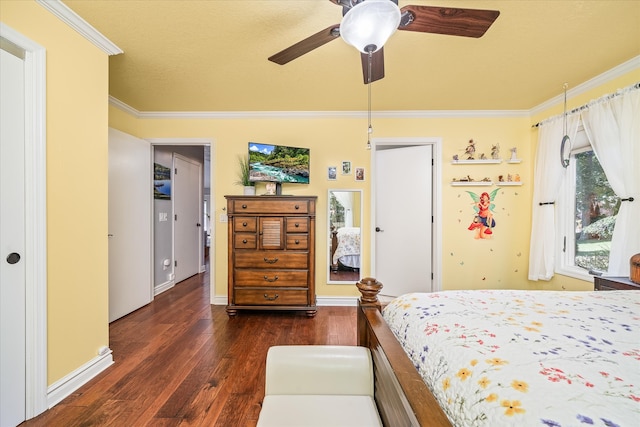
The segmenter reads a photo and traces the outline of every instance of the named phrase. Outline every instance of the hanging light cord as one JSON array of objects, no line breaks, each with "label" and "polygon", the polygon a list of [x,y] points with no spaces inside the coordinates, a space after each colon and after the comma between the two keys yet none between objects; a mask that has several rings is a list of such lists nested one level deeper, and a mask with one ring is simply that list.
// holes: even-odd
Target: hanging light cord
[{"label": "hanging light cord", "polygon": [[366,147],[369,151],[371,148],[371,143],[370,138],[373,131],[371,123],[371,91],[372,69],[372,53],[370,50],[368,53],[368,79],[367,83],[368,87],[368,120],[367,139],[367,143]]}]

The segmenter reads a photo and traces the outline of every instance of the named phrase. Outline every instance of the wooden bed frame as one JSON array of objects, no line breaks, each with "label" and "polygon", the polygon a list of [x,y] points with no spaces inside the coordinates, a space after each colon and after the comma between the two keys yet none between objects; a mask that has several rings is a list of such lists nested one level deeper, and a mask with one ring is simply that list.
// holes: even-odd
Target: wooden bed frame
[{"label": "wooden bed frame", "polygon": [[451,427],[451,424],[407,355],[384,320],[381,313],[381,305],[377,297],[383,285],[374,278],[365,278],[355,284],[362,295],[359,301],[357,316],[357,344],[369,348],[373,358],[375,399],[384,426],[402,427],[406,426],[425,427]]}]

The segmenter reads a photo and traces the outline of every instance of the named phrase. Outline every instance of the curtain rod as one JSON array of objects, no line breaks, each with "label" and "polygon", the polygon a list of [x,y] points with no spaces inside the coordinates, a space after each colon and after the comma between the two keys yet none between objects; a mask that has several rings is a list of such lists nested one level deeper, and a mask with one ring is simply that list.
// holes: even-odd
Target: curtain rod
[{"label": "curtain rod", "polygon": [[[567,115],[572,114],[589,108],[589,105],[593,104],[593,103],[614,98],[624,93],[628,90],[635,89],[640,89],[640,82],[638,82],[629,87],[626,88],[614,93],[603,96],[600,98],[587,104],[577,107],[566,113]],[[556,116],[543,120],[531,126],[533,128],[537,128],[546,121],[556,117]]]}]

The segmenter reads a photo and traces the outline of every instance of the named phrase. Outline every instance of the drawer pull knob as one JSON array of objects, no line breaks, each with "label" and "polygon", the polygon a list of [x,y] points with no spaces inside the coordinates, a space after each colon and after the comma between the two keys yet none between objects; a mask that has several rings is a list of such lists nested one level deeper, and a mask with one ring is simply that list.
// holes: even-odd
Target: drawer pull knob
[{"label": "drawer pull knob", "polygon": [[278,280],[278,276],[276,274],[273,279],[267,278],[269,277],[265,275],[264,278],[265,281],[270,282],[274,282]]},{"label": "drawer pull knob", "polygon": [[246,222],[244,222],[242,223],[243,227],[247,227],[248,223]]},{"label": "drawer pull knob", "polygon": [[299,241],[297,238],[295,241],[296,246],[298,243],[299,245]]},{"label": "drawer pull knob", "polygon": [[243,239],[242,243],[245,244],[247,243],[247,240],[245,239]]},{"label": "drawer pull knob", "polygon": [[300,208],[299,205],[295,205],[295,209],[298,210]]},{"label": "drawer pull knob", "polygon": [[299,223],[295,223],[294,226],[296,228],[300,227],[299,226]]},{"label": "drawer pull knob", "polygon": [[272,297],[269,297],[268,294],[265,293],[264,296],[265,299],[269,301],[273,301],[277,299],[279,296],[280,295],[276,294]]},{"label": "drawer pull knob", "polygon": [[263,257],[265,263],[272,264],[276,263],[279,259],[279,258],[268,259],[267,257]]},{"label": "drawer pull knob", "polygon": [[245,205],[244,203],[242,206],[242,209],[246,209],[247,207],[246,203]]}]

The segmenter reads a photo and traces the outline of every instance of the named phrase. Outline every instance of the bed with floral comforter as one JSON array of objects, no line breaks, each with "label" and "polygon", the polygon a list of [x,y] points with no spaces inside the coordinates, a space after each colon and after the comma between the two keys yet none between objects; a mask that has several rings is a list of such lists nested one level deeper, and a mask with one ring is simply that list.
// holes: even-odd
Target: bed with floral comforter
[{"label": "bed with floral comforter", "polygon": [[483,291],[449,291],[427,294],[409,294],[396,298],[383,309],[383,316],[454,426],[609,426],[640,426],[640,291],[571,292],[487,290]]},{"label": "bed with floral comforter", "polygon": [[337,234],[337,248],[332,258],[333,263],[335,264],[339,261],[345,266],[355,268],[359,268],[360,264],[360,246],[361,242],[360,229],[359,227],[343,227],[338,229]]}]

